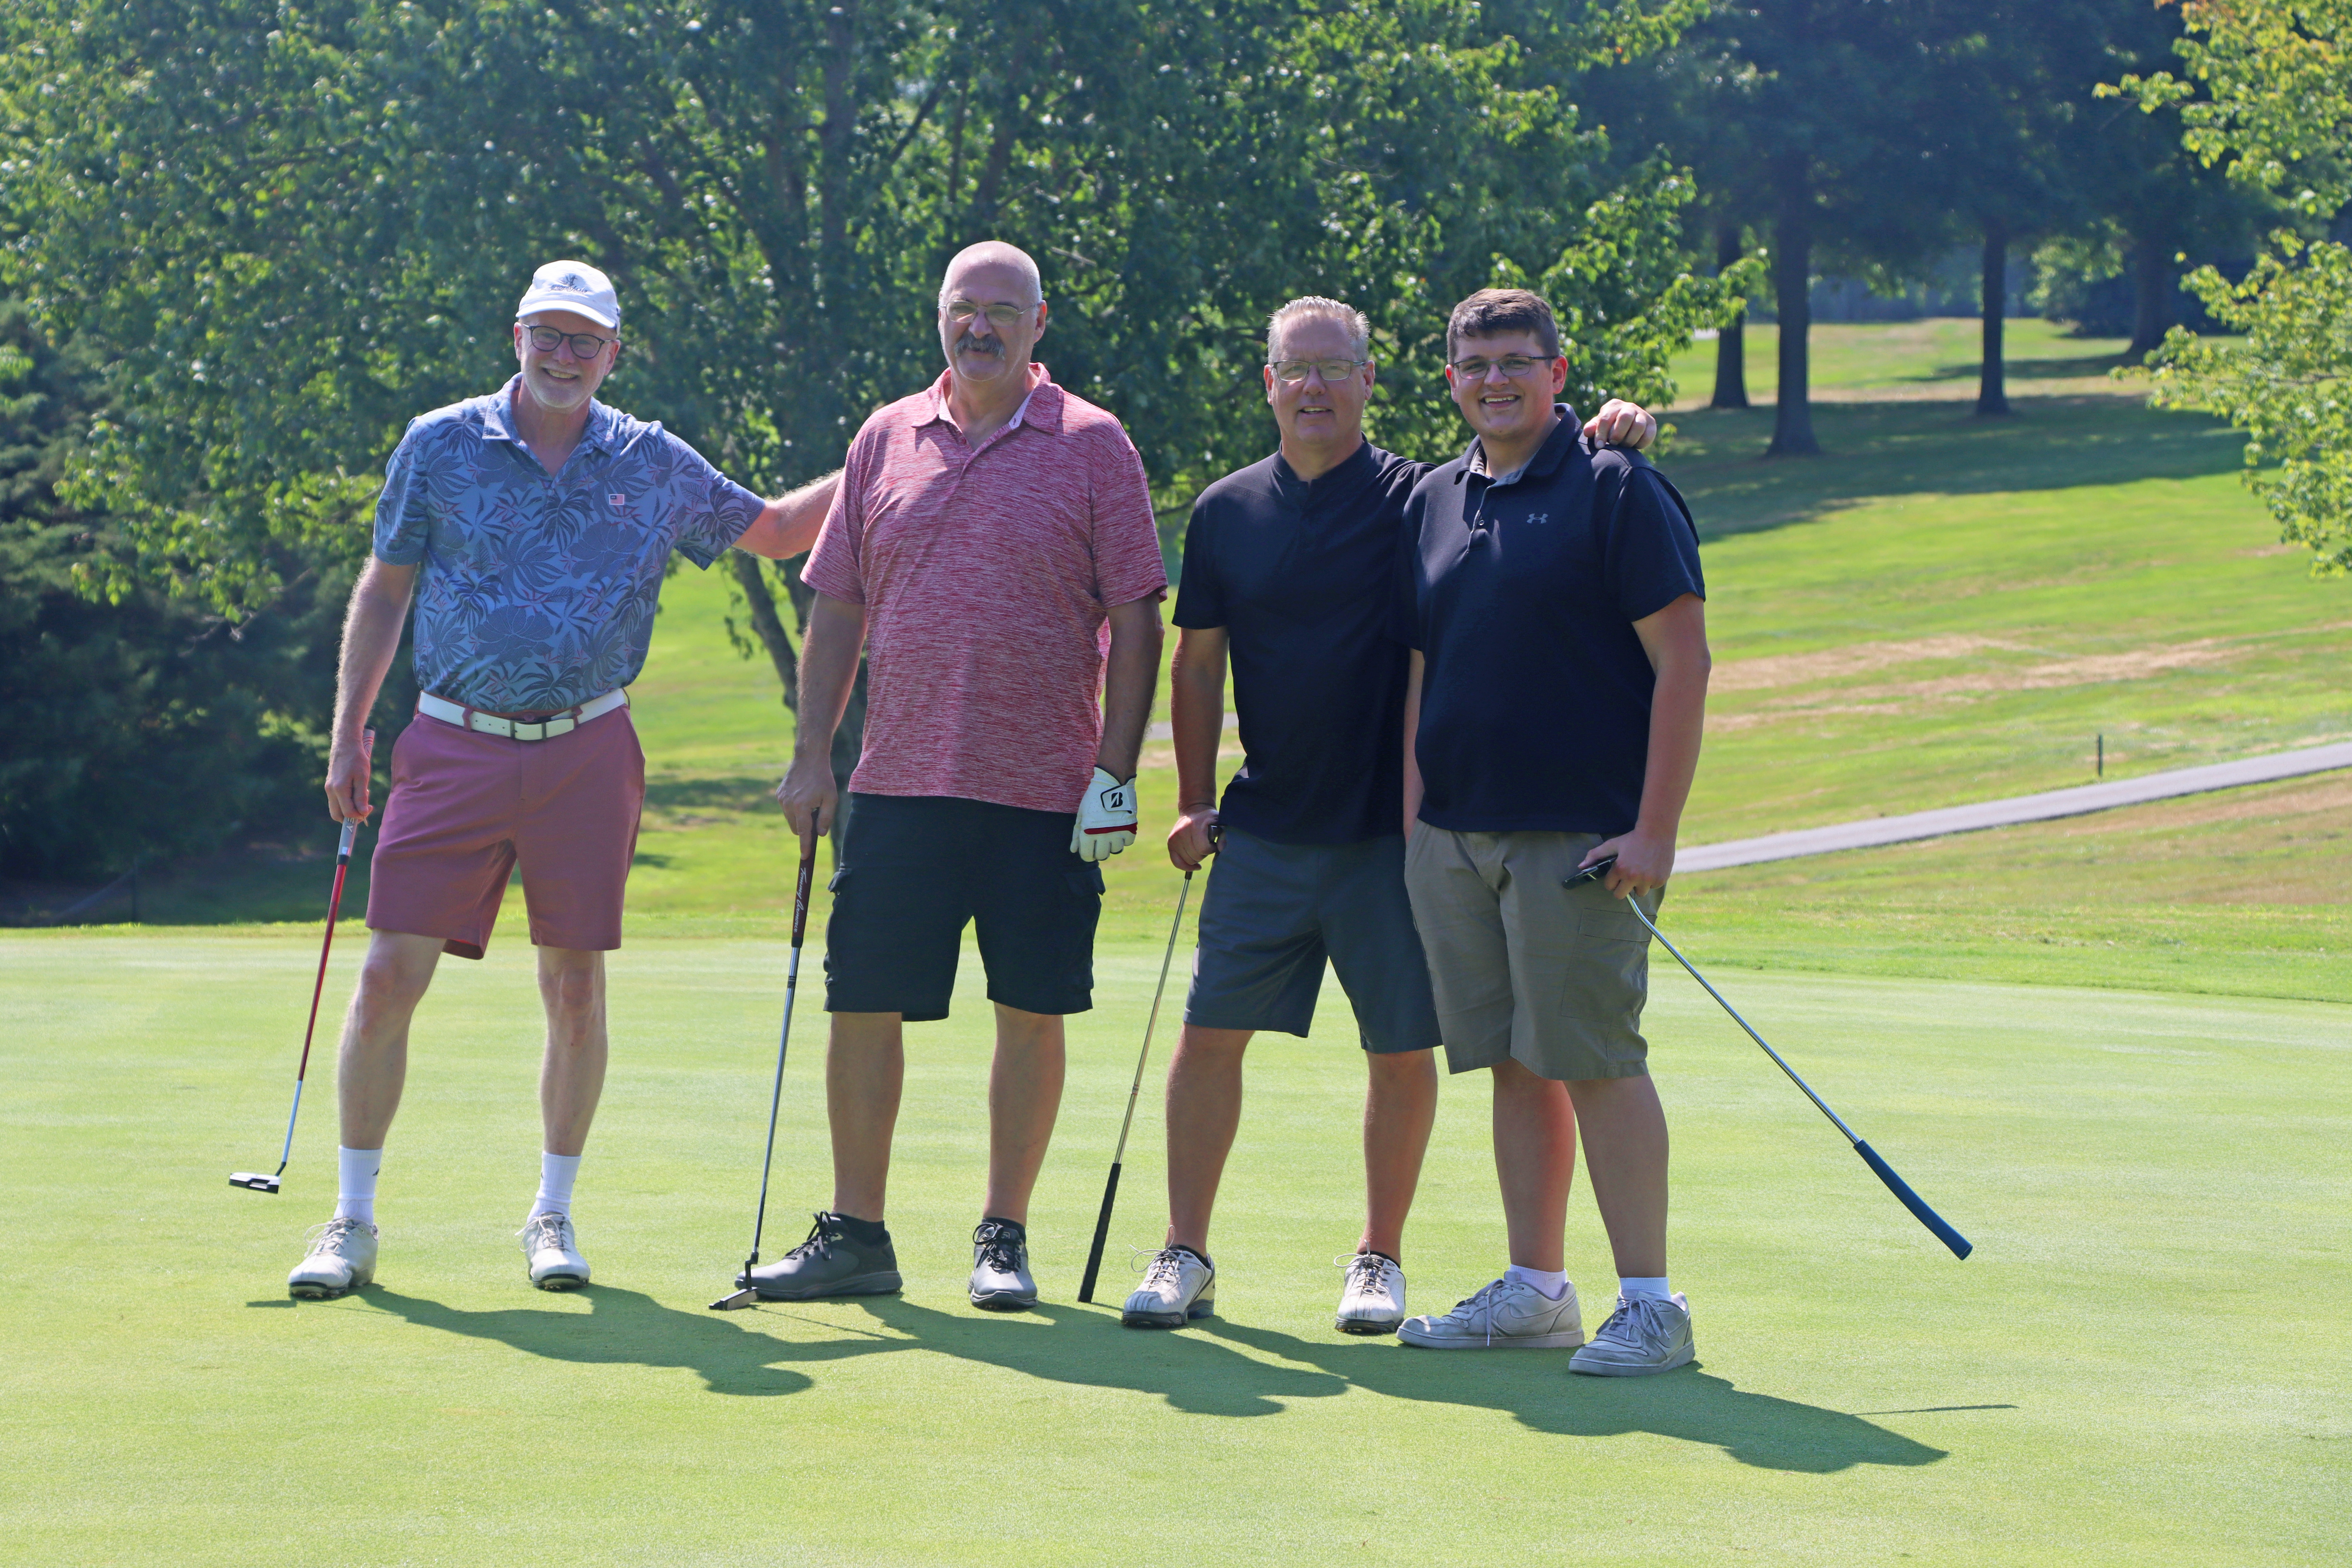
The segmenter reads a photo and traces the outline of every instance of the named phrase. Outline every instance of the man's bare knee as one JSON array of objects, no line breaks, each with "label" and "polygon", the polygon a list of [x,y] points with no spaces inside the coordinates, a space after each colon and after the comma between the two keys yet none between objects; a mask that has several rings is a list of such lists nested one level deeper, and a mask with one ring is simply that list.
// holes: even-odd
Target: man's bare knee
[{"label": "man's bare knee", "polygon": [[422,947],[413,939],[404,941],[378,941],[372,942],[362,963],[353,1005],[363,1026],[383,1018],[402,1016],[412,1011],[424,996],[434,974],[439,952],[438,943]]},{"label": "man's bare knee", "polygon": [[1389,1053],[1367,1053],[1367,1068],[1374,1079],[1382,1084],[1401,1087],[1414,1086],[1425,1081],[1434,1083],[1436,1077],[1433,1047],[1417,1050]]}]

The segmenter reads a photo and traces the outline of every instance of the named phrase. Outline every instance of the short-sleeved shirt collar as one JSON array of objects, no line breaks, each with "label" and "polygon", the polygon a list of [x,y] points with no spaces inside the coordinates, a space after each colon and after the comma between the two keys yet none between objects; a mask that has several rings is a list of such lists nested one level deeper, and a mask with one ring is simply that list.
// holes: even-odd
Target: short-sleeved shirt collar
[{"label": "short-sleeved shirt collar", "polygon": [[[520,444],[521,438],[515,433],[514,398],[522,380],[519,372],[498,392],[486,400],[482,412],[482,439]],[[589,417],[579,445],[603,452],[610,450],[617,431],[619,417],[614,409],[592,398]]]},{"label": "short-sleeved shirt collar", "polygon": [[1518,468],[1501,474],[1489,474],[1482,437],[1475,437],[1465,452],[1465,464],[1457,479],[1475,475],[1495,485],[1510,484],[1523,478],[1547,479],[1560,464],[1581,435],[1581,426],[1572,407],[1563,402],[1552,405],[1559,423],[1535,455]]},{"label": "short-sleeved shirt collar", "polygon": [[[1065,394],[1052,380],[1047,366],[1034,360],[1027,368],[1028,392],[1010,420],[991,439],[1000,438],[1026,425],[1057,434],[1062,430]],[[947,404],[953,372],[943,370],[925,398],[920,399],[908,411],[909,426],[918,427],[934,423],[955,423],[949,417]]]},{"label": "short-sleeved shirt collar", "polygon": [[1313,479],[1302,479],[1278,449],[1273,458],[1272,471],[1276,491],[1287,501],[1302,508],[1333,495],[1349,493],[1371,476],[1378,464],[1371,443],[1361,439],[1352,454]]}]

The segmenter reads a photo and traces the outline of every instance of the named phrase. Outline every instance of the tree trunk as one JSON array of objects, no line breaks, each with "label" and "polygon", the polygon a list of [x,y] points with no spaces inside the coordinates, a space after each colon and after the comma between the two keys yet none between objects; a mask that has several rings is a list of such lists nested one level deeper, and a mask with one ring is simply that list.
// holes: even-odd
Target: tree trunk
[{"label": "tree trunk", "polygon": [[761,558],[742,550],[730,551],[731,570],[747,600],[751,626],[772,661],[780,680],[783,706],[797,712],[797,654],[777,614],[776,606],[761,565]]},{"label": "tree trunk", "polygon": [[1811,425],[1809,397],[1809,287],[1811,212],[1810,172],[1801,158],[1778,180],[1780,202],[1772,260],[1778,316],[1778,379],[1775,431],[1766,456],[1818,455],[1820,447]]},{"label": "tree trunk", "polygon": [[1980,416],[2004,416],[2011,412],[2005,394],[2003,336],[2006,296],[2008,237],[2005,225],[1997,220],[1988,222],[1983,233],[1981,268],[1981,310],[1980,388],[1975,412]]},{"label": "tree trunk", "polygon": [[2137,359],[2158,347],[2177,318],[2178,282],[2166,247],[2141,239],[2132,247],[2132,268],[2134,285],[2134,331],[2126,354]]},{"label": "tree trunk", "polygon": [[[1715,387],[1709,406],[1717,409],[1748,409],[1750,404],[1744,378],[1744,310],[1718,330]],[[1740,226],[1727,223],[1717,234],[1717,267],[1719,274],[1741,258]]]}]

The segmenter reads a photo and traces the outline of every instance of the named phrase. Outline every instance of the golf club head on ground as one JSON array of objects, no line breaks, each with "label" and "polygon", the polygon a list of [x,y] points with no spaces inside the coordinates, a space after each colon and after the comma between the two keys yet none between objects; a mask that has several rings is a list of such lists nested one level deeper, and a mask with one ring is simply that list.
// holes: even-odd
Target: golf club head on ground
[{"label": "golf club head on ground", "polygon": [[721,1311],[747,1309],[756,1304],[758,1298],[755,1289],[746,1288],[710,1303],[708,1310]]},{"label": "golf club head on ground", "polygon": [[229,1180],[233,1186],[277,1195],[280,1191],[280,1179],[278,1175],[246,1172],[233,1173]]}]

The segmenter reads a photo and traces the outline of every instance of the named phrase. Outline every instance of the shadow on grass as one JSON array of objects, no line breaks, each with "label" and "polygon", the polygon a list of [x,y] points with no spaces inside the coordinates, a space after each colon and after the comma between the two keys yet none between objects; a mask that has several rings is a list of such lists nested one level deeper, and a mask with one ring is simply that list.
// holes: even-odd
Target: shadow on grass
[{"label": "shadow on grass", "polygon": [[[677,1310],[634,1290],[588,1286],[589,1314],[530,1307],[474,1311],[371,1286],[363,1301],[421,1327],[499,1342],[533,1355],[579,1363],[674,1366],[695,1372],[712,1394],[757,1396],[795,1394],[814,1385],[805,1368],[916,1349],[1054,1383],[1155,1394],[1184,1413],[1239,1418],[1280,1414],[1288,1399],[1333,1397],[1355,1386],[1391,1397],[1505,1411],[1536,1431],[1590,1438],[1643,1433],[1716,1447],[1746,1465],[1794,1472],[1829,1473],[1864,1464],[1919,1467],[1947,1455],[1853,1415],[1740,1390],[1696,1368],[1653,1380],[1570,1378],[1560,1357],[1417,1354],[1390,1341],[1332,1344],[1210,1319],[1195,1331],[1141,1333],[1120,1327],[1115,1314],[1052,1303],[1009,1319],[979,1319],[886,1296],[856,1301],[877,1325],[870,1331],[795,1316],[785,1302],[735,1315]],[[782,1340],[764,1330],[778,1318],[821,1326],[835,1337],[814,1341]]]},{"label": "shadow on grass", "polygon": [[772,807],[775,779],[762,776],[734,775],[711,777],[655,777],[646,781],[645,801],[648,810],[659,813],[713,807],[750,812]]},{"label": "shadow on grass", "polygon": [[[636,1291],[591,1285],[579,1293],[593,1304],[591,1313],[523,1308],[473,1311],[371,1286],[361,1299],[418,1326],[500,1342],[529,1353],[579,1363],[683,1367],[698,1373],[712,1393],[740,1395],[786,1395],[813,1386],[813,1379],[793,1367],[839,1362],[875,1353],[919,1349],[1054,1382],[1158,1394],[1187,1413],[1231,1416],[1278,1415],[1286,1399],[1343,1394],[1346,1382],[1331,1373],[1276,1366],[1200,1336],[1155,1336],[1143,1342],[1102,1314],[1048,1304],[1014,1321],[978,1320],[887,1297],[858,1300],[884,1331],[847,1331],[854,1337],[802,1342],[763,1332],[761,1319],[791,1318],[791,1303],[769,1303],[752,1312],[724,1314],[673,1309]],[[838,1324],[817,1324],[838,1334]]]},{"label": "shadow on grass", "polygon": [[1867,1464],[1908,1467],[1933,1464],[1948,1454],[1853,1415],[1765,1394],[1745,1393],[1698,1365],[1654,1378],[1589,1378],[1566,1373],[1566,1357],[1533,1353],[1417,1352],[1385,1338],[1334,1344],[1211,1319],[1202,1326],[1207,1332],[1264,1352],[1316,1366],[1356,1386],[1393,1397],[1505,1411],[1535,1430],[1566,1436],[1601,1437],[1641,1433],[1717,1447],[1739,1462],[1759,1468],[1821,1475]]},{"label": "shadow on grass", "polygon": [[2236,473],[2242,468],[2242,438],[2204,416],[2156,410],[2120,397],[2039,397],[2021,402],[2010,419],[1979,419],[1962,403],[1816,403],[1811,412],[1823,451],[1820,458],[1760,461],[1775,416],[1769,403],[1747,411],[1698,411],[1675,415],[1678,435],[1658,466],[1689,500],[1703,541],[1815,520],[1864,500],[1916,494],[1960,495],[2056,489]]}]

